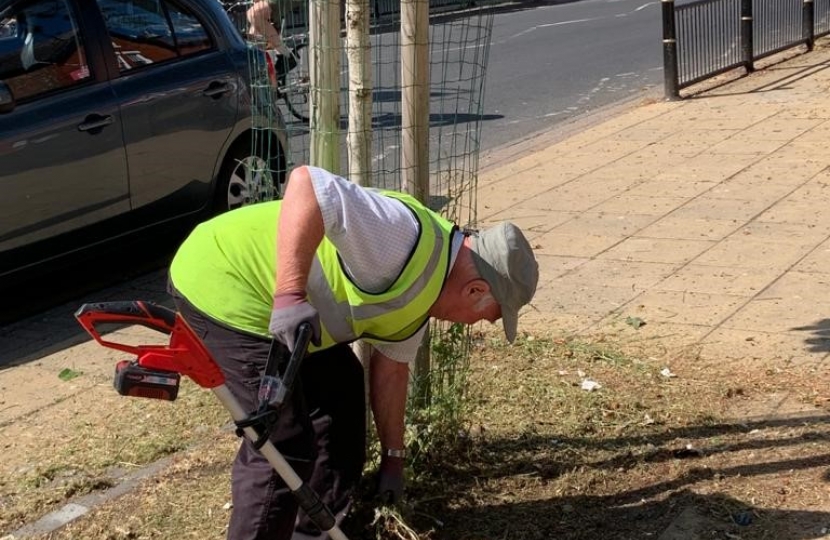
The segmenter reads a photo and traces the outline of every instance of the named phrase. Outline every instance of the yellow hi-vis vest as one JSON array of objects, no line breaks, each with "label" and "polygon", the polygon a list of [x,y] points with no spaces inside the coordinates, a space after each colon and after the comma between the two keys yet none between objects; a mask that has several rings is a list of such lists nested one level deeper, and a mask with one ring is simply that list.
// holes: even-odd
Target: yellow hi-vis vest
[{"label": "yellow hi-vis vest", "polygon": [[[378,293],[361,290],[346,273],[336,247],[325,237],[313,260],[307,287],[309,301],[320,313],[323,345],[309,349],[317,350],[360,339],[385,342],[402,341],[414,335],[428,320],[428,310],[438,298],[449,270],[454,225],[407,195],[395,192],[381,192],[386,196],[400,200],[411,210],[419,226],[417,241],[401,272],[386,290]],[[175,289],[203,314],[223,325],[244,333],[267,337],[276,278],[276,240],[281,200],[247,206],[218,216],[197,226],[176,253],[170,268],[170,278]],[[383,231],[378,231],[376,236],[365,241],[384,242]]]}]

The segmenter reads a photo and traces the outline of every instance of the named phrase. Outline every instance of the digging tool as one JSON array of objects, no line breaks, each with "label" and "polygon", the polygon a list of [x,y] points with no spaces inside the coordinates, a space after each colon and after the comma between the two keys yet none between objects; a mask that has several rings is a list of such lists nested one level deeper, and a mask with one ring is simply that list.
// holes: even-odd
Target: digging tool
[{"label": "digging tool", "polygon": [[[296,344],[281,378],[268,368],[259,393],[260,407],[250,414],[244,410],[224,382],[224,375],[205,347],[180,314],[163,306],[143,301],[84,303],[74,315],[83,328],[101,345],[135,355],[133,360],[120,361],[116,366],[114,385],[117,391],[123,395],[173,401],[177,397],[181,375],[187,376],[200,386],[211,390],[229,412],[237,426],[237,432],[248,438],[267,459],[295,496],[300,506],[314,523],[334,540],[349,540],[337,525],[331,512],[312,489],[304,483],[268,438],[269,419],[273,418],[292,386],[306,352],[312,332],[310,324],[302,324],[298,330]],[[103,339],[99,326],[116,326],[139,325],[170,335],[167,345],[131,345]]]}]

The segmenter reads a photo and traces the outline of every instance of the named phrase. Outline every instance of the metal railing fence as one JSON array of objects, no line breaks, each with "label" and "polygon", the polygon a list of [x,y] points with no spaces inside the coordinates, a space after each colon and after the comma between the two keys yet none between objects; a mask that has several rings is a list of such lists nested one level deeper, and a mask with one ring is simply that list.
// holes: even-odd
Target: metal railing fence
[{"label": "metal railing fence", "polygon": [[814,25],[816,37],[818,37],[830,34],[830,0],[814,0],[814,11],[815,21]]},{"label": "metal railing fence", "polygon": [[677,6],[674,13],[677,29],[677,52],[678,76],[682,85],[689,85],[714,75],[739,66],[744,62],[740,48],[741,0],[703,0],[692,4]]},{"label": "metal railing fence", "polygon": [[665,94],[670,99],[678,99],[680,90],[733,69],[743,67],[749,72],[753,70],[755,61],[791,48],[804,45],[811,51],[815,39],[830,33],[830,0],[697,0],[675,4],[675,0],[662,0]]},{"label": "metal railing fence", "polygon": [[752,10],[754,43],[753,56],[755,60],[807,42],[810,38],[809,33],[804,31],[804,10],[808,4],[802,0],[754,0]]}]

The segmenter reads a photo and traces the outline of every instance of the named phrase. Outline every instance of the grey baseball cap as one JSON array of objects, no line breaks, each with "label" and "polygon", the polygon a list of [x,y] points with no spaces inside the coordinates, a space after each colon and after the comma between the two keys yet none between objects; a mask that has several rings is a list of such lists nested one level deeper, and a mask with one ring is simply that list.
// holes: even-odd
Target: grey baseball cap
[{"label": "grey baseball cap", "polygon": [[491,293],[501,308],[503,326],[507,340],[512,343],[516,337],[519,309],[530,302],[536,290],[539,275],[537,262],[530,245],[520,229],[510,222],[503,222],[492,227],[471,235],[473,260],[479,274],[490,285]]}]

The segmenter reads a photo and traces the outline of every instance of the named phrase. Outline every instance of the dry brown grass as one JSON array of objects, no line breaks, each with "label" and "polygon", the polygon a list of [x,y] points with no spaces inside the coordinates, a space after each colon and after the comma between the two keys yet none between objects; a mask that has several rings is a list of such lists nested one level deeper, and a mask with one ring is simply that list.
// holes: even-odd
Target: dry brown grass
[{"label": "dry brown grass", "polygon": [[[367,496],[362,498],[345,528],[351,538],[428,539],[626,539],[660,538],[818,539],[830,524],[830,491],[825,475],[830,459],[822,366],[791,366],[787,369],[760,370],[699,359],[693,354],[671,358],[672,377],[661,376],[666,356],[648,356],[648,346],[552,336],[522,339],[511,347],[485,333],[478,336],[471,365],[472,394],[477,403],[467,429],[435,455],[428,455],[409,480],[407,501],[396,509],[380,508]],[[229,465],[237,443],[233,435],[219,429],[225,418],[205,392],[185,393],[185,403],[171,405],[109,397],[109,388],[92,402],[63,404],[76,412],[51,427],[45,415],[38,428],[79,435],[55,438],[53,451],[11,459],[42,465],[29,471],[6,468],[2,488],[16,513],[11,516],[3,505],[3,531],[68,500],[69,491],[48,491],[56,476],[31,489],[47,470],[77,470],[93,480],[120,463],[140,463],[175,451],[174,464],[127,495],[108,502],[49,538],[68,539],[223,538],[227,516]],[[584,377],[600,383],[602,388],[592,392],[581,389]],[[100,489],[107,485],[90,482],[82,490]],[[142,447],[130,435],[141,433]],[[170,435],[181,432],[187,435],[181,440]]]},{"label": "dry brown grass", "polygon": [[179,400],[175,404],[150,400],[125,399],[117,395],[109,382],[103,380],[92,388],[0,428],[0,440],[4,441],[4,458],[0,464],[0,532],[8,533],[58,507],[74,497],[104,490],[117,484],[123,476],[162,457],[177,453],[198,441],[217,436],[228,417],[210,393],[204,392],[188,381],[183,384]]}]

